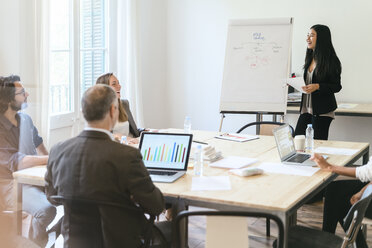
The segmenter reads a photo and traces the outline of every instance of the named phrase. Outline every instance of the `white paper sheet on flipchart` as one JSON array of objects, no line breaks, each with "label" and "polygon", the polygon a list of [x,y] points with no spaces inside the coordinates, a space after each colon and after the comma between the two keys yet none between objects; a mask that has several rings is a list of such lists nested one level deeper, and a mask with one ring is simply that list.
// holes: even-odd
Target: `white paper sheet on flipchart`
[{"label": "white paper sheet on flipchart", "polygon": [[214,176],[206,177],[203,176],[199,177],[193,177],[192,179],[192,183],[191,190],[194,191],[216,191],[231,190],[231,185],[229,176]]},{"label": "white paper sheet on flipchart", "polygon": [[315,153],[333,154],[336,155],[344,155],[351,156],[358,152],[360,150],[356,149],[341,148],[327,147],[319,147],[314,150]]},{"label": "white paper sheet on flipchart", "polygon": [[339,104],[338,103],[338,108],[341,109],[350,109],[355,108],[358,104],[343,103]]},{"label": "white paper sheet on flipchart", "polygon": [[263,169],[265,174],[266,173],[285,174],[290,175],[305,176],[309,177],[316,173],[320,168],[318,167],[305,166],[297,165],[290,165],[279,163],[263,163],[257,168]]},{"label": "white paper sheet on flipchart", "polygon": [[306,93],[302,88],[303,86],[307,86],[306,85],[303,78],[301,77],[296,77],[294,78],[288,78],[287,80],[287,84],[288,84],[300,92],[305,93],[306,95]]},{"label": "white paper sheet on flipchart", "polygon": [[254,158],[243,157],[237,156],[229,156],[215,162],[209,164],[209,166],[213,167],[222,168],[237,169],[245,167],[258,161],[258,159]]}]

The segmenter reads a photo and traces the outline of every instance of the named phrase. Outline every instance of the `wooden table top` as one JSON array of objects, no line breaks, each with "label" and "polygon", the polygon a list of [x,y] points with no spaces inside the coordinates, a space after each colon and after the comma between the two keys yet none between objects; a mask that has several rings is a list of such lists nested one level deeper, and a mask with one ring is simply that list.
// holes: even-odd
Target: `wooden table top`
[{"label": "wooden table top", "polygon": [[[248,177],[241,177],[229,174],[228,169],[212,168],[205,164],[203,176],[229,176],[231,184],[231,190],[225,191],[191,191],[191,187],[193,174],[193,170],[189,170],[186,175],[171,184],[163,183],[155,183],[165,195],[184,198],[197,201],[206,201],[211,203],[222,204],[273,210],[285,211],[291,208],[299,201],[311,192],[332,175],[332,173],[320,170],[310,177],[278,174],[265,173],[261,175]],[[221,150],[224,156],[245,156],[259,159],[259,162],[251,166],[257,166],[263,162],[269,162],[280,163],[280,158],[275,143],[274,137],[270,136],[260,136],[260,139],[241,143],[214,139],[208,140],[208,143]],[[336,155],[329,155],[328,161],[333,164],[341,166],[346,165],[356,157],[361,155],[359,153],[369,147],[368,143],[347,142],[333,141],[315,141],[315,147],[323,146],[356,149],[360,151],[352,156]]]},{"label": "wooden table top", "polygon": [[[193,169],[188,170],[187,174],[173,183],[156,183],[165,196],[186,198],[185,199],[214,203],[273,210],[284,211],[292,207],[300,200],[311,192],[325,180],[331,176],[331,173],[320,170],[310,177],[267,173],[260,175],[248,177],[241,177],[229,174],[227,169],[212,168],[205,164],[203,176],[229,176],[231,184],[231,190],[225,191],[191,191],[191,186],[193,174]],[[270,136],[260,136],[259,139],[241,143],[212,138],[216,135],[216,132],[193,131],[195,139],[208,142],[211,145],[215,146],[217,150],[221,150],[224,156],[244,156],[254,158],[258,158],[259,162],[251,166],[256,166],[263,162],[275,162],[279,163],[280,159],[276,147],[274,137]],[[352,156],[336,155],[329,155],[328,161],[333,164],[341,166],[346,165],[356,157],[360,156],[361,152],[369,147],[368,143],[334,141],[315,141],[315,148],[321,146],[357,149],[360,151]],[[46,170],[45,166],[38,166],[13,173],[14,178],[19,182],[37,185],[44,185],[44,177]]]}]

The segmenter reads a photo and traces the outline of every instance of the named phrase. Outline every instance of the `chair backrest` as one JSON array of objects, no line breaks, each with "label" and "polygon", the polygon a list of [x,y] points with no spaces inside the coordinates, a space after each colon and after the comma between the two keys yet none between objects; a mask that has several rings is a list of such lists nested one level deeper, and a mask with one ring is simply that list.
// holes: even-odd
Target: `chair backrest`
[{"label": "chair backrest", "polygon": [[[285,124],[287,123],[268,121],[258,121],[260,122],[255,122],[249,123],[245,125],[236,132],[239,133],[243,131],[245,129],[251,126],[257,126],[256,133],[258,135],[268,135],[273,136],[272,131],[275,127],[280,126]],[[292,136],[294,136],[294,130],[292,126],[290,125],[289,125],[291,132]]]},{"label": "chair backrest", "polygon": [[[51,196],[50,199],[57,204],[62,204],[64,207],[64,211],[63,230],[68,230],[68,233],[64,233],[64,243],[68,248],[71,244],[75,247],[107,247],[102,228],[103,224],[101,220],[101,207],[112,207],[112,209],[118,209],[121,211],[127,211],[130,213],[144,215],[144,211],[138,207],[133,207],[117,203],[87,199],[75,198],[60,196]],[[146,224],[143,240],[143,247],[150,247],[151,241],[153,237],[152,235],[155,216],[150,216]]]},{"label": "chair backrest", "polygon": [[[185,218],[187,222],[190,216],[214,216],[237,217],[246,217],[265,218],[273,220],[277,224],[278,230],[277,248],[282,248],[284,243],[284,226],[282,221],[277,216],[265,213],[254,212],[238,211],[181,211],[177,216],[175,220],[176,232],[176,239],[178,247],[184,247],[185,244],[180,243],[182,242],[181,236],[182,234],[182,227],[183,223],[182,222]],[[230,245],[234,246],[234,244]]]},{"label": "chair backrest", "polygon": [[354,242],[360,229],[366,210],[372,198],[372,185],[369,185],[365,190],[361,199],[352,206],[344,219],[343,227],[346,233],[342,247],[346,247]]}]

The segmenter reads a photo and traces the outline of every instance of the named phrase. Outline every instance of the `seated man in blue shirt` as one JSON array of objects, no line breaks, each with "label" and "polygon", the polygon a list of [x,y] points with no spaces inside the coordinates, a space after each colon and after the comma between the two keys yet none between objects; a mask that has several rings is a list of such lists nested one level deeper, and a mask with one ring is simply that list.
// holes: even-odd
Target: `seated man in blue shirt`
[{"label": "seated man in blue shirt", "polygon": [[[27,106],[27,100],[28,94],[25,90],[20,81],[20,77],[15,75],[7,77],[0,77],[0,211],[7,210],[13,210],[15,200],[12,196],[13,184],[13,178],[12,173],[16,171],[34,166],[47,164],[48,158],[48,153],[43,143],[43,139],[39,136],[37,128],[34,125],[29,115],[18,112]],[[41,246],[45,246],[48,240],[46,229],[56,215],[56,210],[54,206],[50,204],[46,198],[43,187],[29,186],[24,185],[23,188],[23,210],[29,213],[33,216],[29,237],[36,243]]]}]

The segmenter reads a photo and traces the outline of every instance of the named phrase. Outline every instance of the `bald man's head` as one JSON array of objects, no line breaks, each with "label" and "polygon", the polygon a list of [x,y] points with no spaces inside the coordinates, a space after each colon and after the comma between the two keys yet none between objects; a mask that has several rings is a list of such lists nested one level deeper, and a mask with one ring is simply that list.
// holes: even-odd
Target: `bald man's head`
[{"label": "bald man's head", "polygon": [[91,87],[84,93],[81,101],[83,114],[86,121],[91,122],[99,121],[104,119],[106,115],[110,111],[111,105],[117,103],[117,97],[115,91],[111,87],[102,84],[98,84]]}]

